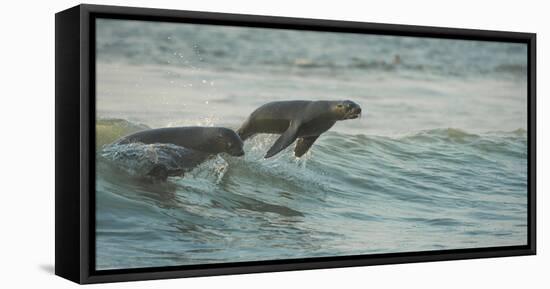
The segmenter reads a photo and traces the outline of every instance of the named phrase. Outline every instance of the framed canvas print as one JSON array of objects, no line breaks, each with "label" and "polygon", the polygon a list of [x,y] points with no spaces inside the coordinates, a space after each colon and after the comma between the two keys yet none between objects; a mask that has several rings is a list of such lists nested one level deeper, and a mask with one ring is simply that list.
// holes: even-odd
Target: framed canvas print
[{"label": "framed canvas print", "polygon": [[56,14],[56,274],[79,283],[89,283],[400,263],[535,254],[535,34],[383,24],[90,5],[80,5]]}]

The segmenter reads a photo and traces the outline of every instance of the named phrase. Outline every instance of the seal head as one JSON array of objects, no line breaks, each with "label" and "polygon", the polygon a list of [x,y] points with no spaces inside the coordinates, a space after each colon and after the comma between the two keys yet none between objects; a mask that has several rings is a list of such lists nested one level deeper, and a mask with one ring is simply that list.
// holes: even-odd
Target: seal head
[{"label": "seal head", "polygon": [[219,128],[216,130],[205,130],[205,139],[206,141],[204,146],[201,146],[202,150],[207,152],[216,153],[224,152],[230,155],[235,156],[244,156],[243,142],[239,136],[232,130],[224,128]]},{"label": "seal head", "polygon": [[333,114],[336,118],[336,120],[342,120],[353,119],[358,118],[361,114],[362,110],[360,106],[356,103],[352,101],[348,100],[343,100],[345,101],[337,101],[332,104],[331,107]]}]

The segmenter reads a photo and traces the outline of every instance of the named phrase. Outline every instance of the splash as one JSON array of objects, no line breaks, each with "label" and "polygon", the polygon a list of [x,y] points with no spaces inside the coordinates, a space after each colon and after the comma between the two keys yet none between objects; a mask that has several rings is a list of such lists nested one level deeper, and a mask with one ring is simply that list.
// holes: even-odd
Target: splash
[{"label": "splash", "polygon": [[168,122],[167,127],[191,126],[196,126],[213,127],[217,125],[220,121],[219,117],[214,115],[210,115],[210,116],[198,118],[190,119],[185,119],[176,121]]},{"label": "splash", "polygon": [[208,156],[207,154],[178,146],[170,144],[153,144],[131,143],[129,144],[113,144],[105,147],[100,151],[100,156],[107,160],[114,166],[132,176],[139,177],[152,177],[165,178],[169,176],[183,176],[184,172],[188,172],[205,160]]},{"label": "splash", "polygon": [[220,184],[222,181],[229,168],[229,164],[221,155],[217,155],[211,158],[210,158],[203,163],[198,166],[189,173],[186,177],[198,179],[204,179],[212,181],[215,184]]}]

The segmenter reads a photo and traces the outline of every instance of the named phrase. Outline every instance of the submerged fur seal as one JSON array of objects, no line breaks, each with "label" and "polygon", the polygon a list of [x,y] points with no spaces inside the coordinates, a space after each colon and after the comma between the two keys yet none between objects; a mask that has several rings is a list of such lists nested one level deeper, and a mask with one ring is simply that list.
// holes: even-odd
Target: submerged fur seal
[{"label": "submerged fur seal", "polygon": [[348,100],[343,101],[278,101],[265,104],[256,109],[248,118],[237,131],[243,141],[252,136],[258,133],[281,134],[280,136],[266,154],[265,158],[271,157],[283,150],[298,139],[294,152],[296,157],[300,157],[307,152],[318,137],[333,126],[336,121],[357,118],[361,113],[361,107],[357,104]]},{"label": "submerged fur seal", "polygon": [[[122,145],[134,143],[153,144],[172,144],[187,149],[182,156],[181,152],[178,156],[178,162],[184,162],[183,166],[189,168],[193,167],[201,163],[210,157],[216,154],[225,152],[233,156],[244,156],[243,142],[237,134],[231,129],[220,127],[174,127],[172,128],[164,128],[144,130],[124,137],[113,143],[116,145]],[[183,175],[181,170],[174,171],[160,164],[152,169],[148,174],[149,176],[164,179],[168,176]]]}]

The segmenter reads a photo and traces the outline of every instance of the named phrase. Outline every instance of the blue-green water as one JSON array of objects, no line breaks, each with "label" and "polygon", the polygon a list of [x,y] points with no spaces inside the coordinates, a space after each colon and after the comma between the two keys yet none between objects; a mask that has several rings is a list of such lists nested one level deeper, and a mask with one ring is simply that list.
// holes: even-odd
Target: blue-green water
[{"label": "blue-green water", "polygon": [[[518,44],[358,35],[126,21],[99,20],[97,27],[97,178],[96,182],[97,228],[96,269],[129,268],[329,256],[520,245],[527,242],[527,215],[526,46]],[[225,126],[236,129],[257,106],[270,101],[285,99],[350,99],[360,104],[365,112],[362,119],[339,121],[330,131],[322,135],[304,157],[296,159],[289,148],[271,159],[262,158],[277,136],[259,135],[246,142],[244,159],[221,154],[180,177],[169,178],[166,182],[149,182],[139,177],[140,168],[180,150],[174,147],[156,146],[131,147],[131,153],[145,156],[123,164],[112,160],[117,151],[107,146],[110,142],[131,132],[148,128],[185,125]]]}]

